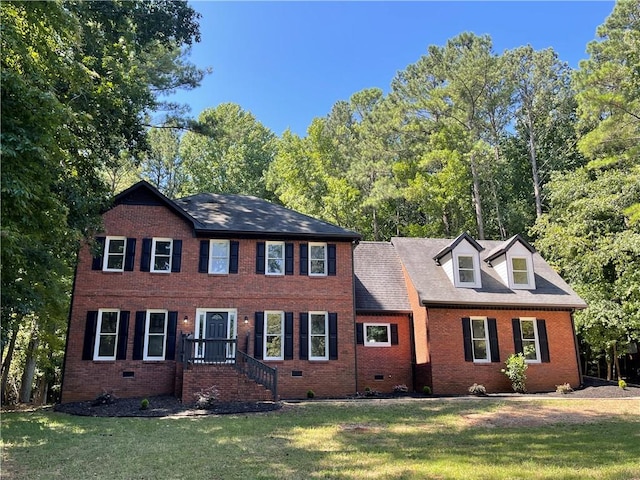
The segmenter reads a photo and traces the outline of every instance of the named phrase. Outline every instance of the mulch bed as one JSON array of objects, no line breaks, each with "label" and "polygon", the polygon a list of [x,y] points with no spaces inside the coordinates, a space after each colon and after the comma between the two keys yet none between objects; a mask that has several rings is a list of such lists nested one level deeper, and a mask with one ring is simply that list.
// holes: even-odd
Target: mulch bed
[{"label": "mulch bed", "polygon": [[[275,411],[282,408],[282,402],[220,402],[207,409],[200,409],[192,405],[183,404],[176,398],[171,396],[148,397],[148,408],[141,409],[142,398],[116,398],[112,403],[96,405],[91,401],[68,403],[54,406],[54,411],[83,416],[108,417],[157,417],[211,415],[257,413]],[[566,394],[553,392],[527,395],[514,395],[520,397],[530,397],[537,398],[552,397],[575,398],[618,398],[633,397],[640,398],[640,386],[634,385],[628,385],[626,389],[619,388],[616,382],[612,382],[592,377],[585,377],[582,387]],[[502,396],[505,394],[496,394],[491,396]],[[388,395],[383,398],[393,398]]]}]

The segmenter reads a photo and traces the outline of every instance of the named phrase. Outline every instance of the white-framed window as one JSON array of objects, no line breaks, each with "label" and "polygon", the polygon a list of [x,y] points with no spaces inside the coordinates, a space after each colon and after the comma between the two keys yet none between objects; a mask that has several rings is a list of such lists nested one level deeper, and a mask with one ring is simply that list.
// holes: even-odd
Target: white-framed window
[{"label": "white-framed window", "polygon": [[284,344],[284,312],[280,311],[264,311],[264,333],[263,360],[283,360],[284,358],[283,348]]},{"label": "white-framed window", "polygon": [[475,257],[471,255],[457,255],[456,258],[457,266],[456,264],[457,270],[458,280],[460,285],[469,286],[475,286],[477,281],[476,274]]},{"label": "white-framed window", "polygon": [[158,272],[169,273],[171,270],[171,264],[173,240],[166,238],[153,238],[152,247],[152,251],[151,272]]},{"label": "white-framed window", "polygon": [[327,243],[309,243],[309,265],[308,270],[310,276],[327,276]]},{"label": "white-framed window", "polygon": [[230,242],[227,240],[210,240],[210,246],[209,265],[208,274],[229,274],[230,245]]},{"label": "white-framed window", "polygon": [[143,360],[165,360],[165,355],[166,338],[168,319],[168,311],[164,310],[147,310],[146,315],[146,319],[144,345],[144,353]]},{"label": "white-framed window", "polygon": [[103,258],[103,271],[121,272],[124,271],[125,256],[126,250],[126,237],[112,236],[108,236],[105,240],[105,246]]},{"label": "white-framed window", "polygon": [[268,275],[284,275],[285,271],[285,246],[284,242],[266,242],[266,258],[265,273]]},{"label": "white-framed window", "polygon": [[537,322],[535,318],[520,318],[520,325],[522,346],[525,359],[528,363],[541,363],[539,339],[537,328]]},{"label": "white-framed window", "polygon": [[530,278],[528,260],[526,257],[517,257],[513,256],[510,260],[511,264],[511,271],[513,286],[515,288],[529,288],[531,283]]},{"label": "white-framed window", "polygon": [[309,312],[309,360],[329,360],[328,341],[328,312]]},{"label": "white-framed window", "polygon": [[472,317],[470,320],[471,325],[470,326],[472,341],[472,347],[473,361],[479,363],[491,361],[489,335],[487,322],[487,318],[483,317]]},{"label": "white-framed window", "polygon": [[391,346],[391,337],[390,324],[382,323],[363,323],[364,342],[364,346],[381,347]]},{"label": "white-framed window", "polygon": [[116,360],[117,341],[119,330],[119,325],[120,311],[117,309],[99,309],[98,316],[94,348],[94,355],[93,360]]}]

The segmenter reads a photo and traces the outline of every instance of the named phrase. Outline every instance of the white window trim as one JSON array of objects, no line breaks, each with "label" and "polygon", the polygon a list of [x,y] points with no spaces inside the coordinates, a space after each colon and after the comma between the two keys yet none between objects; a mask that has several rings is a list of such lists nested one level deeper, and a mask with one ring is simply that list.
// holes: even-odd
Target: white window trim
[{"label": "white window trim", "polygon": [[[308,359],[311,361],[322,361],[329,360],[329,332],[328,311],[313,311],[308,313],[308,353],[309,351]],[[320,335],[312,335],[312,315],[320,315],[324,316],[325,322],[325,356],[312,356],[312,337],[320,337]]]},{"label": "white window trim", "polygon": [[537,319],[534,317],[522,317],[519,319],[520,323],[520,339],[523,344],[523,351],[525,347],[524,344],[525,341],[529,342],[531,339],[524,339],[523,336],[522,321],[531,321],[533,325],[534,337],[536,352],[536,359],[525,359],[525,363],[541,363],[540,347],[539,340],[539,336],[537,326]]},{"label": "white window trim", "polygon": [[[453,256],[454,278],[456,287],[467,288],[481,288],[481,283],[479,263],[479,259],[477,254],[462,252],[460,253],[455,253]],[[459,257],[472,257],[474,276],[474,282],[462,282],[460,278]]]},{"label": "white window trim", "polygon": [[[327,244],[318,242],[308,243],[308,272],[309,276],[323,277],[328,275],[328,251]],[[324,259],[323,257],[324,265],[324,273],[312,273],[311,264],[312,266],[312,260],[320,260],[318,259],[312,259],[311,252],[313,246],[322,246],[324,249]]]},{"label": "white window trim", "polygon": [[[96,332],[94,344],[94,352],[93,361],[111,361],[116,360],[117,353],[118,347],[118,339],[120,324],[120,309],[98,309],[98,318],[96,328]],[[112,313],[115,312],[117,313],[116,333],[107,335],[115,335],[114,352],[112,356],[99,356],[99,349],[101,334],[100,332],[102,324],[103,314],[106,313]]]},{"label": "white window trim", "polygon": [[[173,238],[155,238],[155,236],[152,240],[151,259],[150,271],[154,273],[171,273],[172,264],[173,246]],[[156,246],[157,242],[170,242],[169,261],[168,265],[170,267],[166,270],[156,270],[155,268]]]},{"label": "white window trim", "polygon": [[[211,313],[219,312],[228,314],[227,333],[227,339],[237,339],[237,309],[227,308],[197,308],[196,311],[194,337],[196,339],[204,338],[205,332],[204,333],[206,314]],[[205,358],[204,346],[200,344],[200,348],[196,348],[196,352],[194,354],[196,360]],[[231,348],[227,353],[228,358],[235,357],[235,351]]]},{"label": "white window trim", "polygon": [[[148,361],[164,361],[166,353],[166,345],[168,322],[168,310],[156,309],[151,309],[146,311],[145,331],[144,338],[144,347],[143,360]],[[149,356],[148,352],[150,319],[152,313],[164,313],[164,330],[162,346],[163,351],[161,356]],[[160,336],[157,334],[152,334],[155,336]]]},{"label": "white window trim", "polygon": [[[286,261],[285,242],[267,241],[265,244],[265,274],[271,276],[284,276],[286,268]],[[269,245],[280,245],[282,248],[282,258],[281,256],[282,264],[282,269],[281,273],[273,273],[269,272]]]},{"label": "white window trim", "polygon": [[[230,241],[228,240],[211,239],[209,243],[209,258],[208,273],[214,275],[225,275],[229,274],[230,258]],[[223,272],[214,272],[212,267],[214,259],[213,253],[214,243],[224,243],[226,246],[226,270]],[[220,256],[215,258],[221,258]]]},{"label": "white window trim", "polygon": [[[488,322],[487,317],[471,317],[469,321],[470,323],[471,339],[472,353],[473,363],[491,363],[491,350],[489,336],[488,326]],[[480,320],[484,322],[484,330],[485,334],[484,339],[486,343],[486,352],[487,358],[483,359],[477,359],[475,356],[475,347],[474,340],[482,340],[478,337],[474,337],[473,332],[473,320]]]},{"label": "white window trim", "polygon": [[[106,236],[105,241],[103,256],[103,271],[110,272],[123,272],[126,259],[127,250],[127,238],[122,236]],[[112,268],[108,268],[109,252],[109,245],[112,240],[124,240],[124,247],[122,255],[122,268],[116,269]]]},{"label": "white window trim", "polygon": [[[531,289],[535,288],[533,280],[533,271],[531,259],[530,257],[521,255],[507,255],[507,265],[509,278],[510,288],[515,289]],[[527,277],[527,284],[516,283],[515,280],[513,266],[513,259],[521,259],[525,260]]]},{"label": "white window trim", "polygon": [[[363,323],[363,328],[364,346],[373,347],[391,347],[391,327],[389,323]],[[367,338],[367,327],[371,326],[380,327],[386,327],[387,331],[387,342],[369,342]]]},{"label": "white window trim", "polygon": [[[263,336],[263,360],[273,361],[274,360],[284,360],[284,327],[285,329],[284,320],[284,311],[264,311]],[[268,336],[267,329],[267,323],[268,315],[280,315],[280,329],[281,347],[279,356],[267,356],[267,337]],[[269,335],[272,336],[277,336],[275,335]]]}]

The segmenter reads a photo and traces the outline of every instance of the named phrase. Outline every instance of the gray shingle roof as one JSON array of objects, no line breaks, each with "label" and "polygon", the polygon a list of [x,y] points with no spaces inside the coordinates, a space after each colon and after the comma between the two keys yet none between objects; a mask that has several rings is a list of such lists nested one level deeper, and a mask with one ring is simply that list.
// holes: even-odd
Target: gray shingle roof
[{"label": "gray shingle roof", "polygon": [[450,243],[451,239],[393,238],[391,242],[395,248],[423,304],[446,304],[488,306],[538,307],[557,308],[585,308],[586,304],[542,258],[538,253],[533,253],[536,290],[512,290],[503,284],[494,270],[484,260],[488,253],[496,248],[502,246],[505,242],[481,240],[477,242],[485,249],[480,254],[482,288],[455,288],[442,267],[437,265],[433,257]]},{"label": "gray shingle roof", "polygon": [[400,260],[393,246],[387,242],[360,242],[354,251],[355,292],[356,311],[383,311],[406,312],[411,311]]},{"label": "gray shingle roof", "polygon": [[200,233],[222,233],[228,235],[232,234],[288,237],[306,237],[320,239],[356,240],[362,237],[357,233],[305,215],[256,197],[233,194],[221,194],[203,193],[175,200],[175,204],[182,208],[197,221],[196,230]]}]

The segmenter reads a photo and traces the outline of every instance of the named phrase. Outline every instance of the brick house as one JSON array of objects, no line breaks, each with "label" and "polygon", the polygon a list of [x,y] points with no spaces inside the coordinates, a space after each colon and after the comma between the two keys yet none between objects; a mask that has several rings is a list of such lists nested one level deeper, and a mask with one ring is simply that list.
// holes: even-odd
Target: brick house
[{"label": "brick house", "polygon": [[435,393],[465,393],[471,382],[483,383],[490,392],[510,389],[499,368],[511,351],[525,350],[530,360],[529,390],[552,390],[557,383],[581,383],[571,311],[586,306],[520,236],[505,242],[476,242],[465,234],[454,240],[396,238],[389,242],[360,242],[360,235],[251,196],[200,194],[172,201],[146,182],[140,182],[116,196],[111,208],[103,214],[104,233],[79,253],[69,321],[61,402],[93,399],[105,390],[121,397],[173,394],[190,403],[197,391],[216,384],[223,400],[260,400],[305,397],[310,389],[319,397],[343,397],[368,388],[388,392],[401,383],[414,390],[430,384]]}]

